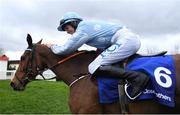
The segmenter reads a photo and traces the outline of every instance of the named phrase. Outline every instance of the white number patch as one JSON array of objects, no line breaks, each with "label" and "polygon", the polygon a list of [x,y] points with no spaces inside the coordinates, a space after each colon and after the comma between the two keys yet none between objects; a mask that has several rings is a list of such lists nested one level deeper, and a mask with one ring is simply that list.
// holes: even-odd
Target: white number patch
[{"label": "white number patch", "polygon": [[[164,67],[159,67],[155,69],[154,74],[156,82],[161,86],[165,88],[167,88],[171,87],[172,83],[172,80],[170,76],[169,76],[171,73],[172,72],[168,69]],[[160,77],[164,77],[166,81],[165,83],[161,81]]]}]

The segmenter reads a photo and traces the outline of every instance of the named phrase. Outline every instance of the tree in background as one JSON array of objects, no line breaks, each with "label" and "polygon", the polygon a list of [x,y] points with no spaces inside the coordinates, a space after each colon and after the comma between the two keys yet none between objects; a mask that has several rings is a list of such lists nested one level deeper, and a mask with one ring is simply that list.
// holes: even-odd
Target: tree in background
[{"label": "tree in background", "polygon": [[0,48],[0,56],[5,55],[5,52],[3,48]]}]

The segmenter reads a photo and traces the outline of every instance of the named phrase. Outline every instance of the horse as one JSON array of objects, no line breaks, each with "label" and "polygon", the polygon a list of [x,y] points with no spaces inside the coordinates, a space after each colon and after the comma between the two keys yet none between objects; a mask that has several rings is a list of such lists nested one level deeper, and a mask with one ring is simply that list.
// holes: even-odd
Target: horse
[{"label": "horse", "polygon": [[[100,104],[99,100],[98,89],[97,84],[93,81],[88,73],[88,68],[89,63],[93,61],[97,57],[97,52],[93,51],[83,52],[85,51],[78,51],[72,54],[64,56],[58,56],[52,53],[52,51],[45,45],[41,44],[42,39],[38,42],[34,44],[32,42],[32,37],[28,34],[27,36],[28,48],[26,49],[21,57],[19,66],[14,76],[11,80],[10,84],[13,89],[17,91],[23,91],[28,83],[35,80],[36,76],[41,73],[48,68],[52,70],[56,75],[58,79],[60,79],[69,86],[70,90],[69,97],[69,107],[71,112],[75,114],[86,113],[94,113],[98,114],[103,113],[122,113],[121,108],[119,102],[116,102],[108,104]],[[180,54],[173,55],[173,56],[176,67],[176,84],[175,93],[176,107],[172,108],[162,105],[158,103],[153,100],[132,101],[128,103],[129,113],[180,113],[180,77],[179,79],[180,73]]]}]

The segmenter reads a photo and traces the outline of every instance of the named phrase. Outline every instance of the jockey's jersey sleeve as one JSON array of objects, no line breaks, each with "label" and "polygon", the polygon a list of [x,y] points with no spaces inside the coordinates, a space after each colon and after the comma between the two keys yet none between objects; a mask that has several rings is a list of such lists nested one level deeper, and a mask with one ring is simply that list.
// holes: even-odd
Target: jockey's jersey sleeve
[{"label": "jockey's jersey sleeve", "polygon": [[73,52],[83,45],[84,44],[86,44],[95,47],[99,49],[104,49],[110,46],[111,44],[111,40],[112,36],[116,33],[116,31],[121,29],[124,26],[117,24],[104,22],[102,21],[81,21],[78,26],[75,33],[71,36],[65,44],[61,46],[55,45],[52,46],[51,49],[55,54],[61,55],[65,55]]},{"label": "jockey's jersey sleeve", "polygon": [[71,53],[75,51],[85,43],[86,43],[88,39],[88,35],[86,33],[82,32],[79,30],[77,30],[68,40],[65,44],[61,46],[55,45],[51,46],[51,51],[52,49],[53,53],[60,55],[66,55]]}]

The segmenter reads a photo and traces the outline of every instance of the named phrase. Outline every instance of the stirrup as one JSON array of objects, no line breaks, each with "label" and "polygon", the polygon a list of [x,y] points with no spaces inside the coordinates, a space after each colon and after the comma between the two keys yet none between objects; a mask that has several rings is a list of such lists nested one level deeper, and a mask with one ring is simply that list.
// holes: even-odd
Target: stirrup
[{"label": "stirrup", "polygon": [[135,99],[139,96],[141,95],[142,91],[138,94],[136,96],[132,97],[128,94],[127,89],[130,85],[131,84],[126,83],[124,87],[125,92],[127,96],[130,100],[134,100]]}]

